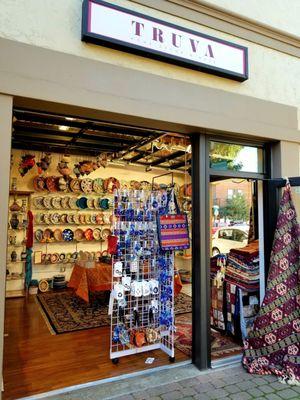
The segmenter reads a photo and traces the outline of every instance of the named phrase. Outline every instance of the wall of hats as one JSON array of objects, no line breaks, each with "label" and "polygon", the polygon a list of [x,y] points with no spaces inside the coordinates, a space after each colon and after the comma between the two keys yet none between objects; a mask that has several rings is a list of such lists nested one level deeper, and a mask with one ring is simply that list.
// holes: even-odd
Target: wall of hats
[{"label": "wall of hats", "polygon": [[[138,190],[143,189],[147,190],[151,189],[152,178],[161,172],[156,169],[146,172],[144,168],[132,165],[125,166],[111,163],[105,167],[95,168],[92,162],[85,162],[84,157],[72,156],[66,156],[54,153],[26,152],[19,150],[12,150],[11,183],[16,191],[30,191],[29,207],[33,214],[33,252],[32,279],[39,280],[53,277],[58,274],[63,274],[65,279],[61,286],[66,285],[75,262],[81,258],[90,261],[96,261],[103,257],[107,257],[107,238],[112,232],[114,219],[113,212],[113,190],[126,187]],[[190,196],[185,189],[181,194],[181,205],[188,213],[191,207]],[[174,179],[178,188],[184,187],[186,176],[174,173]],[[20,289],[21,282],[14,281],[10,286],[11,290]],[[170,178],[166,177],[156,182],[169,183]]]}]

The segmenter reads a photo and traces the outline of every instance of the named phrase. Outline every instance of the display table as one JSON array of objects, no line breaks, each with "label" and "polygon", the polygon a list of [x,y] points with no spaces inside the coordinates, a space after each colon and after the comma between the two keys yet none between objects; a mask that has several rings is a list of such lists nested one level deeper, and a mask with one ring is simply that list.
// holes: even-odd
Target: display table
[{"label": "display table", "polygon": [[69,282],[67,286],[74,289],[77,296],[78,296],[87,302],[89,302],[89,293],[99,291],[107,291],[111,290],[111,265],[109,264],[98,262],[94,262],[92,268],[90,261],[89,263],[78,265],[80,264],[75,264]]}]

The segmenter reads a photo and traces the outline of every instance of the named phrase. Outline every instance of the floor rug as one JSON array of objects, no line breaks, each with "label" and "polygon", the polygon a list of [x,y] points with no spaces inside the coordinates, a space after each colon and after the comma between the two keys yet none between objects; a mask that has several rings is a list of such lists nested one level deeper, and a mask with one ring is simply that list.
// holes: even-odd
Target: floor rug
[{"label": "floor rug", "polygon": [[[37,303],[46,323],[52,334],[58,334],[110,325],[110,317],[108,314],[108,301],[104,301],[103,294],[92,294],[90,298],[90,303],[87,303],[74,294],[72,290],[41,293],[37,294]],[[182,314],[192,311],[192,301],[190,296],[181,293],[176,297],[175,304],[175,314]]]},{"label": "floor rug", "polygon": [[[175,347],[191,358],[192,344],[192,314],[178,315],[175,320],[176,327],[175,340]],[[216,359],[224,357],[232,356],[241,353],[242,349],[239,345],[235,343],[231,337],[222,335],[222,334],[212,329],[212,359]]]}]

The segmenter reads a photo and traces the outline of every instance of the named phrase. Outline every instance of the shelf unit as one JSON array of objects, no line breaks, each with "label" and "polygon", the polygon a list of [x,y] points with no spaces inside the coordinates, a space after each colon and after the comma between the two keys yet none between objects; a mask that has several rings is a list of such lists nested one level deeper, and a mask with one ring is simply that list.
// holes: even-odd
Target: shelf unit
[{"label": "shelf unit", "polygon": [[[23,221],[27,219],[27,213],[30,208],[30,198],[33,192],[32,191],[14,190],[9,190],[9,208],[15,200],[21,207],[26,207],[21,211],[13,211],[9,209],[9,219],[8,234],[7,253],[10,257],[13,251],[17,252],[17,257],[20,257],[20,252],[22,248],[25,252],[26,246],[26,226],[23,226]],[[16,298],[25,296],[25,291],[24,287],[25,279],[25,260],[18,259],[16,260],[8,259],[6,263],[7,272],[6,279],[6,298]],[[13,215],[17,217],[20,225],[16,228],[11,227],[11,220]],[[16,243],[10,241],[13,236],[16,242]]]}]

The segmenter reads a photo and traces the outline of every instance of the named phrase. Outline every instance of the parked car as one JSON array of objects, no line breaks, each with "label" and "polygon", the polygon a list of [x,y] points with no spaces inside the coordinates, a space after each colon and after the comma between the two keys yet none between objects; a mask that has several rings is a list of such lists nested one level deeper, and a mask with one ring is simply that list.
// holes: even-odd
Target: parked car
[{"label": "parked car", "polygon": [[218,228],[216,232],[212,235],[212,255],[214,256],[221,253],[227,254],[233,248],[241,248],[245,246],[248,242],[248,238],[249,226],[247,225],[240,226],[234,226]]}]

